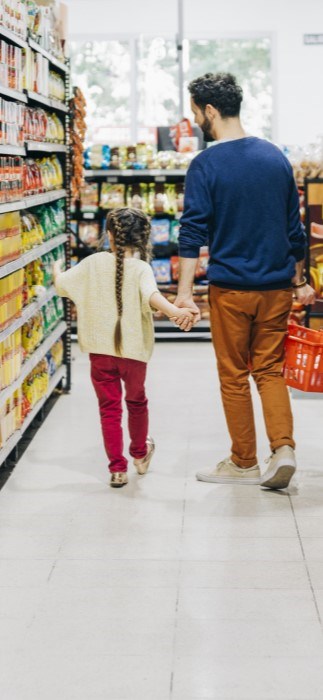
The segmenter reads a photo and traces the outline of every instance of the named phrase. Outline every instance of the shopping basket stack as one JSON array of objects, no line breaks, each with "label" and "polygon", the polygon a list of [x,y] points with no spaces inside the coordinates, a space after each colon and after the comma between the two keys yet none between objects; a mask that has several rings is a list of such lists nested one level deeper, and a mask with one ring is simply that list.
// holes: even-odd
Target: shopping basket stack
[{"label": "shopping basket stack", "polygon": [[285,361],[283,372],[287,385],[300,390],[308,392],[323,392],[323,330],[313,330],[294,324],[290,324],[288,328],[288,332],[285,343]]}]

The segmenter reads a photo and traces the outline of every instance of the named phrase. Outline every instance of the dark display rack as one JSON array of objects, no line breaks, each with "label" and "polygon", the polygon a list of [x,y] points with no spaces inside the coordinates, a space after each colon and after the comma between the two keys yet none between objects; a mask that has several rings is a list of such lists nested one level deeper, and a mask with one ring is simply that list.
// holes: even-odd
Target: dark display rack
[{"label": "dark display rack", "polygon": [[306,224],[307,242],[306,269],[307,279],[316,292],[316,303],[307,308],[306,319],[306,326],[316,329],[323,328],[323,178],[315,178],[313,179],[305,179],[304,186],[305,196]]}]

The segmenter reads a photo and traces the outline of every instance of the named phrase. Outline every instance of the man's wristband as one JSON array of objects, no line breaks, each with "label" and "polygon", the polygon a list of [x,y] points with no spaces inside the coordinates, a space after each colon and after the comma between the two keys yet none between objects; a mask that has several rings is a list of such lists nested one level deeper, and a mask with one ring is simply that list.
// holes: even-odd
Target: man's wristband
[{"label": "man's wristband", "polygon": [[301,282],[292,284],[292,287],[295,288],[300,288],[307,285],[307,279],[304,275],[303,278]]}]

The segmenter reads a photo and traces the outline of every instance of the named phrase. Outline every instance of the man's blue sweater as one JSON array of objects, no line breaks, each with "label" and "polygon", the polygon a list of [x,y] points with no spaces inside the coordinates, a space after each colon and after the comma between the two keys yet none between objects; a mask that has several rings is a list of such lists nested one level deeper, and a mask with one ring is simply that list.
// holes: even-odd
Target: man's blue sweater
[{"label": "man's blue sweater", "polygon": [[289,287],[295,272],[295,262],[304,259],[306,238],[299,214],[299,200],[291,166],[280,150],[269,142],[255,137],[246,137],[241,139],[220,142],[199,154],[191,163],[186,177],[185,198],[179,240],[179,255],[185,258],[198,258],[200,246],[209,245],[209,258],[208,279],[212,283],[225,288],[248,290],[269,290]]}]

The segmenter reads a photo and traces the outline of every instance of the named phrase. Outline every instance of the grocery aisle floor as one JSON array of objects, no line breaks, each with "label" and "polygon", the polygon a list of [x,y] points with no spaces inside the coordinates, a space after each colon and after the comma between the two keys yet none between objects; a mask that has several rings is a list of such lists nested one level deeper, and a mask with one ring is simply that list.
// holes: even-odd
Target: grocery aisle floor
[{"label": "grocery aisle floor", "polygon": [[[293,700],[323,700],[323,513],[322,400],[293,400],[300,471],[288,493],[263,492],[258,487],[226,486],[195,482],[194,473],[201,466],[211,467],[228,452],[229,444],[221,408],[213,352],[210,343],[157,344],[149,373],[151,429],[158,447],[149,475],[138,478],[131,466],[129,486],[119,491],[108,488],[95,398],[88,375],[88,360],[75,349],[73,394],[61,397],[0,493],[0,697],[4,700]],[[258,397],[256,399],[260,459],[269,456]]]}]

